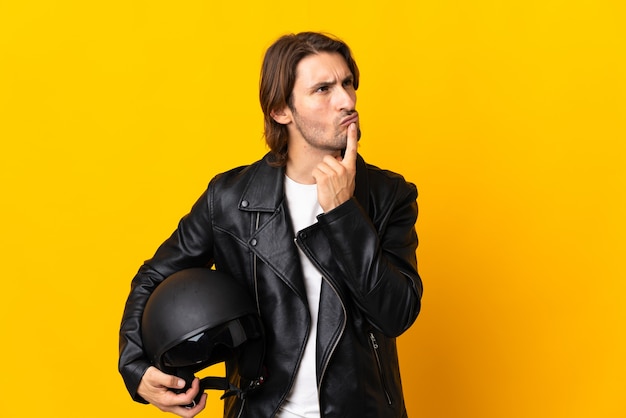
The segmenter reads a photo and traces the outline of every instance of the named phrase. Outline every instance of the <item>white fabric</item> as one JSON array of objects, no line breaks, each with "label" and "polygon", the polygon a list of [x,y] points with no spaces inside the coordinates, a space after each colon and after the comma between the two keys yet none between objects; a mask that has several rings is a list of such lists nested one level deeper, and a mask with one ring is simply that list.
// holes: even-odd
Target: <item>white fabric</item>
[{"label": "white fabric", "polygon": [[[321,274],[312,264],[302,251],[298,250],[302,267],[311,320],[311,326],[303,357],[299,367],[293,387],[277,416],[281,418],[314,418],[320,416],[316,374],[316,356],[317,322],[322,278]],[[297,232],[317,222],[317,216],[323,212],[317,200],[317,188],[315,184],[311,185],[299,184],[285,176],[285,193],[294,231]]]}]

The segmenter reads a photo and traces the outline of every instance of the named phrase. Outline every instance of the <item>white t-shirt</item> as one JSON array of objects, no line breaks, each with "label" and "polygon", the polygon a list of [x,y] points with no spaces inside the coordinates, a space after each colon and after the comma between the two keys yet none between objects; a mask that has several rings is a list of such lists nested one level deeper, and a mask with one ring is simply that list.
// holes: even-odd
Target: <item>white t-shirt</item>
[{"label": "white t-shirt", "polygon": [[[322,276],[301,250],[298,249],[303,273],[311,320],[311,327],[303,356],[292,388],[278,414],[278,418],[314,418],[320,416],[316,374],[316,355],[317,323]],[[293,228],[295,233],[317,222],[317,215],[321,214],[323,211],[317,200],[317,184],[309,185],[297,183],[285,176],[285,193]]]}]

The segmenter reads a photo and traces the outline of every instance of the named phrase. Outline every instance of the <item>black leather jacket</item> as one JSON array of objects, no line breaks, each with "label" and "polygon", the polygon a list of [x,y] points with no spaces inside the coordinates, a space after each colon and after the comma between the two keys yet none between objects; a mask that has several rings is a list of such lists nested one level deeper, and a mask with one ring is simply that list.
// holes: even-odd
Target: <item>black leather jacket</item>
[{"label": "black leather jacket", "polygon": [[361,157],[357,158],[356,190],[353,198],[330,212],[320,215],[316,224],[296,233],[292,229],[283,191],[284,169],[269,166],[266,156],[262,161],[216,176],[171,237],[160,246],[153,258],[145,262],[133,280],[121,325],[119,369],[133,398],[145,403],[136,393],[140,380],[150,364],[143,353],[140,330],[142,312],[150,293],[165,277],[184,268],[212,265],[247,285],[257,302],[266,330],[267,347],[265,356],[268,378],[262,386],[243,400],[233,396],[225,401],[225,417],[273,417],[290,390],[304,347],[310,325],[308,308],[296,244],[323,274],[317,340],[317,376],[322,417],[363,418],[406,417],[395,338],[409,328],[419,314],[422,285],[417,271],[415,222],[417,215],[417,189],[398,175],[366,164]]}]

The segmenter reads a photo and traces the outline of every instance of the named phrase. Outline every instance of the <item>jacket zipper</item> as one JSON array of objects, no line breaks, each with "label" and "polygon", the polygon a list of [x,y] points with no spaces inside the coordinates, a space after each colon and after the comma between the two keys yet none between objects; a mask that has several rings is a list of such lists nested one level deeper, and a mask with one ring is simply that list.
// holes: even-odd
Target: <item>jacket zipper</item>
[{"label": "jacket zipper", "polygon": [[[258,290],[257,266],[257,257],[255,253],[253,253],[253,275],[254,285],[255,299],[257,307],[257,312],[260,318],[261,313],[260,312],[260,308]],[[246,403],[246,399],[243,399],[238,413],[236,418],[241,418]],[[259,224],[260,212],[257,212],[256,220],[255,231],[258,230]]]},{"label": "jacket zipper", "polygon": [[385,395],[388,403],[388,405],[392,405],[392,400],[386,384],[386,381],[379,352],[379,346],[376,338],[373,333],[374,332],[369,332],[369,336],[372,347],[374,352],[377,365],[382,386]]},{"label": "jacket zipper", "polygon": [[[253,253],[253,272],[255,296],[257,308],[257,313],[261,316],[260,307],[258,289],[257,266],[257,257],[256,253]],[[260,218],[260,212],[257,212],[255,230],[255,232],[258,231]]]},{"label": "jacket zipper", "polygon": [[240,418],[242,415],[246,401],[246,399],[243,399],[241,405],[240,409],[237,415],[237,418]]},{"label": "jacket zipper", "polygon": [[[322,274],[322,279],[328,284],[336,295],[340,302],[342,308],[344,319],[341,330],[339,334],[336,338],[331,349],[329,354],[322,368],[318,385],[318,394],[322,393],[321,392],[321,388],[324,377],[331,359],[345,331],[346,325],[346,319],[347,315],[345,306],[337,290],[330,280],[329,280]],[[297,247],[303,251],[307,256],[316,266],[321,272],[322,270],[316,260],[307,253],[302,247],[296,237],[294,241]]]}]

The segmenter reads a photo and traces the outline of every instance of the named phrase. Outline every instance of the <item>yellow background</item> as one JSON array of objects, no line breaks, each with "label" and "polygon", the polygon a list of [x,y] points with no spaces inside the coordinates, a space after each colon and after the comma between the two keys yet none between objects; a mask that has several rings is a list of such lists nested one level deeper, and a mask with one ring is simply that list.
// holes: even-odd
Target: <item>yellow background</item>
[{"label": "yellow background", "polygon": [[[118,326],[129,283],[139,265],[172,230],[215,173],[258,159],[265,151],[257,94],[259,62],[266,47],[280,34],[306,29],[333,32],[351,44],[362,72],[359,100],[363,131],[360,151],[369,162],[401,172],[420,189],[419,258],[425,289],[422,315],[399,341],[408,411],[413,418],[626,417],[625,257],[626,167],[626,14],[623,0],[461,0],[368,2],[300,1],[249,2],[113,0],[105,2],[61,0],[0,1],[1,270],[0,313],[2,340],[1,416],[131,417],[161,416],[155,408],[132,403],[116,370]],[[213,412],[221,406],[214,391],[209,397]]]}]

